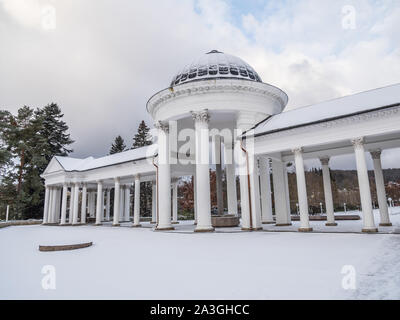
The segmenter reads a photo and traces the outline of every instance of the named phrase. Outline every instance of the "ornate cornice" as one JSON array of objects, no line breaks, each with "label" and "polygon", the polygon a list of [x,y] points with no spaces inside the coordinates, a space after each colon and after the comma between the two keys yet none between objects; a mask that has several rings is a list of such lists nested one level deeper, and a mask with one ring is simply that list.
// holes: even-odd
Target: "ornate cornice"
[{"label": "ornate cornice", "polygon": [[208,93],[244,93],[264,96],[278,100],[282,107],[282,108],[286,106],[288,99],[287,95],[278,88],[264,83],[259,83],[242,80],[243,81],[237,80],[211,80],[209,81],[200,81],[163,90],[151,97],[147,104],[147,111],[151,113],[159,106],[177,97],[184,97]]},{"label": "ornate cornice", "polygon": [[191,111],[191,114],[195,122],[202,122],[209,123],[210,117],[210,115],[207,109],[205,109],[201,111],[195,111],[197,112]]}]

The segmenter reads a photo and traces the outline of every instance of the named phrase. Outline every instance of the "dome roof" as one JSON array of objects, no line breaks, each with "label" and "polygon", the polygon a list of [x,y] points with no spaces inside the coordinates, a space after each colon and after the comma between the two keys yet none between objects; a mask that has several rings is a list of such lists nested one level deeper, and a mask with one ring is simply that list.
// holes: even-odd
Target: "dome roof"
[{"label": "dome roof", "polygon": [[194,81],[214,79],[240,79],[258,82],[263,82],[259,76],[251,66],[239,58],[213,49],[188,65],[173,78],[170,87]]}]

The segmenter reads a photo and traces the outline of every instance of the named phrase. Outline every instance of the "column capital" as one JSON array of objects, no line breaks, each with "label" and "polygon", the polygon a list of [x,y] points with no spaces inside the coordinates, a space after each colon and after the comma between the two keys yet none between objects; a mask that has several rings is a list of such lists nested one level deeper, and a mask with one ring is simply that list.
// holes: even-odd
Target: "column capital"
[{"label": "column capital", "polygon": [[195,122],[204,122],[208,123],[210,119],[210,115],[207,108],[203,110],[199,111],[191,111],[191,113],[192,117]]},{"label": "column capital", "polygon": [[96,183],[99,184],[103,184],[103,181],[101,180],[96,180]]},{"label": "column capital", "polygon": [[140,174],[138,174],[134,175],[135,182],[137,180],[141,181],[140,180]]},{"label": "column capital", "polygon": [[379,149],[371,151],[370,152],[372,159],[380,159],[381,157],[381,153],[383,152]]},{"label": "column capital", "polygon": [[329,165],[330,159],[330,157],[326,156],[322,157],[320,159],[321,164],[324,165]]},{"label": "column capital", "polygon": [[295,155],[300,154],[304,153],[303,152],[303,147],[299,147],[292,149],[292,151]]},{"label": "column capital", "polygon": [[364,137],[356,137],[358,138],[353,138],[351,141],[352,145],[355,147],[360,147],[364,145]]},{"label": "column capital", "polygon": [[157,121],[154,123],[154,127],[165,132],[165,133],[169,133],[169,125],[166,123],[161,121]]}]

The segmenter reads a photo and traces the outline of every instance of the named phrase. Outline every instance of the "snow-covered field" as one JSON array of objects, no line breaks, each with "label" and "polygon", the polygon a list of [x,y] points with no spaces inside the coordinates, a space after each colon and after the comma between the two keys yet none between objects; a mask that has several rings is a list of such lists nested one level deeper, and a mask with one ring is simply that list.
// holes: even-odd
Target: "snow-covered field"
[{"label": "snow-covered field", "polygon": [[[305,234],[294,232],[238,232],[234,230],[209,234],[190,234],[191,222],[179,224],[176,232],[152,232],[149,225],[145,223],[146,228],[80,226],[76,227],[32,226],[17,226],[0,229],[0,299],[168,299],[400,299],[400,234],[311,233]],[[38,244],[66,244],[93,241],[93,247],[73,251],[55,252],[38,252]],[[42,289],[42,268],[47,265],[54,266],[56,289]],[[343,266],[350,266],[355,268],[356,290],[342,288],[343,277],[349,276],[341,273]],[[361,221],[342,221],[334,231],[361,231]],[[395,208],[390,216],[395,227],[386,230],[394,233],[400,226],[400,208]],[[311,222],[314,228],[324,230],[321,222]]]}]

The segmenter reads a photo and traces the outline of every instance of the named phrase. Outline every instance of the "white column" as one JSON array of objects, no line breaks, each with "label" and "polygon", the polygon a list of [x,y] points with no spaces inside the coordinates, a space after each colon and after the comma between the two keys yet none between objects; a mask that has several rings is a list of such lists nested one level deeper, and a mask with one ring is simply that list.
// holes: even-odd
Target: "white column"
[{"label": "white column", "polygon": [[295,160],[296,172],[297,187],[298,195],[299,206],[300,216],[300,226],[299,231],[304,232],[309,232],[313,229],[310,227],[309,220],[308,203],[306,185],[306,181],[305,177],[303,155],[302,148],[298,148],[293,150]]},{"label": "white column", "polygon": [[373,160],[375,180],[378,200],[380,216],[380,226],[392,226],[389,216],[388,207],[385,188],[383,173],[382,169],[381,156],[381,150],[376,150],[371,152],[371,155]]},{"label": "white column", "polygon": [[48,222],[49,203],[50,194],[50,190],[49,186],[45,186],[45,200],[44,205],[43,220],[42,224],[47,224]]},{"label": "white column", "polygon": [[140,176],[138,175],[135,176],[134,196],[134,216],[133,227],[139,227],[141,226],[140,221]]},{"label": "white column", "polygon": [[85,184],[83,184],[82,190],[82,194],[81,211],[81,218],[80,222],[81,224],[85,224],[86,223],[87,207],[87,185]]},{"label": "white column", "polygon": [[193,196],[194,218],[194,225],[197,225],[197,193],[196,180],[195,175],[192,176],[193,190]]},{"label": "white column", "polygon": [[157,198],[156,200],[157,195],[156,186],[156,182],[153,181],[152,184],[152,217],[151,222],[152,224],[156,223],[157,205]]},{"label": "white column", "polygon": [[196,196],[197,208],[197,224],[194,232],[209,232],[214,231],[211,221],[211,211],[210,188],[209,163],[209,130],[208,126],[209,120],[209,114],[207,110],[205,110],[198,112],[191,112],[195,123],[195,145],[196,167],[196,186],[197,192]]},{"label": "white column", "polygon": [[172,184],[172,223],[174,224],[178,224],[178,204],[177,200],[178,186],[178,182],[176,181],[175,180]]},{"label": "white column", "polygon": [[111,195],[111,191],[108,187],[107,191],[106,204],[106,221],[110,221],[110,207]]},{"label": "white column", "polygon": [[66,223],[67,202],[68,192],[68,186],[65,182],[63,185],[62,197],[61,214],[61,225],[65,225]]},{"label": "white column", "polygon": [[272,158],[272,165],[273,187],[274,200],[275,208],[276,222],[276,226],[289,226],[293,223],[291,223],[288,204],[286,195],[287,191],[285,184],[285,180],[287,176],[285,165],[281,160],[280,156]]},{"label": "white column", "polygon": [[158,195],[158,206],[159,210],[158,215],[159,215],[157,223],[156,230],[170,230],[174,229],[171,223],[171,194],[170,190],[171,178],[169,155],[170,155],[169,146],[169,129],[168,125],[163,123],[159,121],[154,125],[158,130],[158,177],[157,181]]},{"label": "white column", "polygon": [[54,220],[56,208],[56,187],[52,187],[50,193],[51,191],[51,198],[50,196],[51,202],[50,211],[48,217],[48,221],[49,223],[53,223],[55,222]]},{"label": "white column", "polygon": [[257,158],[252,151],[248,150],[250,151],[248,157],[250,173],[250,188],[251,210],[252,226],[252,230],[262,230],[261,209],[259,182],[259,171]]},{"label": "white column", "polygon": [[215,164],[216,168],[216,187],[217,205],[217,209],[218,215],[223,215],[224,213],[224,203],[222,185],[222,167],[221,146],[221,138],[218,134],[213,137],[213,163]]},{"label": "white column", "polygon": [[97,181],[97,197],[96,216],[96,220],[95,224],[97,225],[101,225],[101,220],[103,213],[104,208],[103,205],[103,182],[101,181]]},{"label": "white column", "polygon": [[124,211],[125,217],[125,221],[130,221],[130,189],[131,185],[126,185],[125,188],[125,197],[124,201],[125,207]]},{"label": "white column", "polygon": [[241,218],[241,226],[243,230],[251,230],[250,217],[250,198],[249,183],[249,179],[247,169],[247,164],[246,155],[244,151],[242,150],[240,141],[236,141],[235,146],[235,161],[238,165],[238,169],[240,190],[240,196]]},{"label": "white column", "polygon": [[238,216],[237,203],[238,202],[237,195],[236,182],[235,167],[232,142],[231,141],[224,143],[224,153],[225,167],[227,187],[227,196],[228,214]]},{"label": "white column", "polygon": [[62,188],[57,188],[57,199],[56,208],[55,223],[60,223],[61,205],[61,200]]},{"label": "white column", "polygon": [[124,198],[125,200],[125,185],[123,185],[121,186],[120,197],[120,210],[119,214],[120,218],[120,222],[124,222],[125,221],[125,217],[124,213],[125,207]]},{"label": "white column", "polygon": [[370,190],[370,186],[366,161],[365,155],[364,142],[362,137],[354,139],[351,141],[354,147],[355,155],[356,159],[357,171],[359,186],[361,203],[363,215],[363,232],[377,232],[378,230],[375,225],[373,213],[372,208],[372,202]]},{"label": "white column", "polygon": [[271,224],[275,223],[273,219],[272,208],[271,186],[270,175],[270,166],[268,158],[260,157],[259,159],[260,181],[261,204],[262,216],[262,224]]},{"label": "white column", "polygon": [[115,178],[114,197],[114,203],[113,222],[113,226],[117,226],[121,225],[119,224],[120,200],[120,180],[119,178]]},{"label": "white column", "polygon": [[79,184],[77,183],[75,183],[74,188],[74,195],[73,212],[73,220],[72,224],[74,225],[78,224],[79,209],[78,204],[79,206]]},{"label": "white column", "polygon": [[70,224],[72,224],[73,220],[73,209],[74,205],[75,189],[75,184],[71,184],[70,197],[69,211],[68,222]]},{"label": "white column", "polygon": [[89,217],[92,218],[93,218],[94,204],[94,194],[92,190],[90,191],[89,192],[88,201],[89,201],[88,205],[89,213]]},{"label": "white column", "polygon": [[326,226],[337,226],[337,223],[335,222],[334,209],[332,191],[329,164],[330,157],[324,157],[320,158],[321,166],[322,164],[323,182],[324,188],[325,204],[327,217],[327,221]]}]

